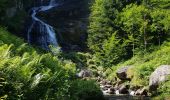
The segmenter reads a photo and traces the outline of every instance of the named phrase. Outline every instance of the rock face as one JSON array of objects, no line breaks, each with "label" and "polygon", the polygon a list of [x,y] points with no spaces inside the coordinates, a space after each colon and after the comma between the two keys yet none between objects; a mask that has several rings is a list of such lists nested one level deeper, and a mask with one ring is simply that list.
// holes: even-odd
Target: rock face
[{"label": "rock face", "polygon": [[[72,49],[75,49],[85,47],[85,43],[87,36],[87,28],[89,12],[89,2],[92,0],[58,0],[60,6],[44,13],[44,12],[38,14],[39,18],[40,16],[42,20],[46,20],[46,22],[55,28],[57,35],[56,33],[58,40],[59,38],[60,45],[63,47],[67,47]],[[74,48],[73,47],[74,45]],[[77,46],[79,47],[76,47]]]},{"label": "rock face", "polygon": [[170,65],[163,65],[159,67],[151,74],[149,81],[149,87],[150,91],[152,91],[156,90],[159,84],[160,83],[166,81],[168,75],[170,75]]},{"label": "rock face", "polygon": [[118,69],[116,73],[118,78],[122,80],[129,80],[128,76],[127,78],[127,73],[128,69],[132,66],[126,66],[124,67],[123,67],[119,69]]}]

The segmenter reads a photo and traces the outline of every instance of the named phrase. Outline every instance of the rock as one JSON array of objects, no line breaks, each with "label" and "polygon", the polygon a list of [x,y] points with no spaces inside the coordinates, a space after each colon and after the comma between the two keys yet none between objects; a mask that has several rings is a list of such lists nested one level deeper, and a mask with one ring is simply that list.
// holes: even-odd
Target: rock
[{"label": "rock", "polygon": [[95,81],[99,82],[103,80],[102,79],[101,77],[97,77],[97,80]]},{"label": "rock", "polygon": [[108,89],[108,93],[110,94],[114,94],[115,93],[115,89],[112,87]]},{"label": "rock", "polygon": [[135,95],[140,95],[140,89],[138,89],[135,93]]},{"label": "rock", "polygon": [[108,92],[108,90],[102,91],[103,93],[103,95],[109,95]]},{"label": "rock", "polygon": [[163,82],[167,80],[167,76],[170,75],[170,65],[163,65],[159,67],[151,74],[151,75],[149,79],[149,90],[152,91],[156,90],[159,84],[159,83]]},{"label": "rock", "polygon": [[127,73],[128,69],[132,66],[127,66],[123,67],[119,69],[118,69],[116,73],[118,78],[122,80],[131,80],[127,77]]},{"label": "rock", "polygon": [[77,72],[76,76],[80,78],[91,77],[92,76],[92,72],[86,69],[81,70],[78,74]]},{"label": "rock", "polygon": [[120,93],[119,90],[116,90],[115,93],[117,95],[121,94]]},{"label": "rock", "polygon": [[106,93],[110,94],[114,94],[115,91],[114,91],[109,88]]},{"label": "rock", "polygon": [[116,91],[117,90],[120,88],[121,84],[123,84],[123,81],[118,81],[115,85],[114,87]]},{"label": "rock", "polygon": [[140,95],[148,96],[146,95],[148,95],[148,91],[145,87],[140,91]]},{"label": "rock", "polygon": [[119,89],[119,93],[122,94],[128,94],[129,85],[128,87],[128,85],[122,85]]},{"label": "rock", "polygon": [[113,86],[111,85],[105,85],[105,87],[110,88]]},{"label": "rock", "polygon": [[100,80],[100,85],[106,85],[107,83],[107,81],[106,80],[102,80],[101,82]]},{"label": "rock", "polygon": [[104,90],[102,91],[108,90],[108,88],[104,86],[100,86],[101,90]]},{"label": "rock", "polygon": [[142,95],[147,96],[148,94],[148,92],[146,88],[145,87],[141,89],[138,89],[135,93],[135,95]]},{"label": "rock", "polygon": [[[78,48],[77,46],[76,49],[82,48],[86,45],[85,44],[87,37],[87,30],[89,11],[89,2],[90,4],[91,0],[57,0],[57,2],[59,1],[61,2],[59,6],[52,9],[46,12],[45,14],[42,12],[37,15],[41,17],[41,19],[46,20],[49,24],[55,28],[57,32],[56,32],[59,39],[59,41],[62,47],[68,46],[68,44],[80,46]],[[70,47],[66,49],[75,49],[75,48],[74,46],[73,48],[69,46]]]},{"label": "rock", "polygon": [[130,91],[129,94],[130,95],[134,96],[135,95],[135,91]]}]

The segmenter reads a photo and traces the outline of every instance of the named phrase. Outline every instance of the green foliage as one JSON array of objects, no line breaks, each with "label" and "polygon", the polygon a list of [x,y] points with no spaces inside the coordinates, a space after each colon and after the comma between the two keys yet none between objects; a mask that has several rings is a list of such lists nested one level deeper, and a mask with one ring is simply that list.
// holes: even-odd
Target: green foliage
[{"label": "green foliage", "polygon": [[156,100],[168,100],[166,99],[170,98],[170,78],[165,82],[161,83],[158,89],[157,93],[158,94],[152,97]]},{"label": "green foliage", "polygon": [[[164,41],[168,39],[169,35],[169,27],[170,29],[169,23],[168,25],[170,13],[166,6],[166,10],[162,5],[167,5],[169,4],[168,0],[159,1],[157,0],[143,0],[139,1],[115,0],[96,0],[91,8],[91,10],[90,21],[88,33],[89,33],[88,38],[88,45],[90,49],[100,62],[101,67],[102,66],[109,67],[113,65],[121,62],[131,57],[136,55],[138,52],[143,51],[153,51],[152,47],[155,46],[159,45],[160,46],[163,42]],[[158,5],[161,5],[161,7],[158,7]]]},{"label": "green foliage", "polygon": [[101,56],[97,55],[97,56],[102,58],[98,58],[103,61],[103,64],[101,64],[105,67],[108,67],[113,65],[111,64],[115,64],[119,62],[123,59],[124,59],[123,56],[124,58],[126,54],[125,49],[126,49],[124,44],[122,44],[120,40],[116,38],[116,35],[115,34],[117,33],[113,34],[112,35],[108,40],[107,39],[103,45],[103,52],[100,52],[104,55]]},{"label": "green foliage", "polygon": [[69,94],[73,96],[71,100],[104,100],[104,98],[101,91],[99,87],[95,81],[80,80],[76,80],[71,83],[72,84],[70,88],[70,93],[72,94]]},{"label": "green foliage", "polygon": [[5,31],[2,27],[0,33],[0,69],[0,81],[1,90],[0,97],[16,100],[21,99],[29,99],[33,100],[42,99],[58,99],[62,100],[66,98],[69,98],[68,91],[71,82],[70,78],[74,75],[75,75],[75,64],[70,61],[66,60],[63,61],[49,53],[45,54],[41,52],[37,53],[36,49],[33,48],[24,43],[23,40],[19,39]]},{"label": "green foliage", "polygon": [[[123,63],[121,63],[117,65],[112,67],[112,71],[109,71],[109,68],[105,73],[109,75],[107,77],[110,79],[114,79],[112,78],[116,77],[116,70],[123,66],[134,66],[128,70],[127,74],[128,74],[127,76],[131,78],[130,84],[133,86],[148,86],[149,82],[149,77],[154,70],[161,65],[169,65],[170,63],[170,52],[169,54],[170,48],[170,44],[169,42],[165,42],[160,48],[156,48],[154,49],[156,50],[151,53],[147,53],[143,54],[143,52],[135,56],[131,59]],[[168,88],[163,88],[167,90],[161,93],[165,94],[170,92],[167,91],[169,91]],[[161,84],[160,86],[162,86]]]}]

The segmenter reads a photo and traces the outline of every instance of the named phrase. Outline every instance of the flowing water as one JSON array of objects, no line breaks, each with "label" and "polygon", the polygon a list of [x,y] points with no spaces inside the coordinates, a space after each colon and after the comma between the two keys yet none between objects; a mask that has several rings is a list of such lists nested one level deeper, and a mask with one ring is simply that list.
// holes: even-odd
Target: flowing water
[{"label": "flowing water", "polygon": [[[30,43],[32,42],[32,38],[31,34],[33,30],[34,27],[37,27],[38,24],[38,29],[35,30],[39,30],[35,32],[39,32],[40,36],[39,35],[36,41],[38,41],[38,45],[43,48],[46,49],[48,49],[50,44],[51,45],[52,45],[56,47],[58,46],[58,44],[55,33],[54,28],[41,20],[36,16],[38,14],[36,13],[43,12],[44,12],[58,6],[59,4],[55,1],[57,0],[50,0],[49,4],[45,6],[43,5],[42,5],[38,7],[34,7],[31,9],[32,11],[31,15],[32,19],[33,20],[31,25],[28,30],[27,37],[28,42]],[[42,2],[41,4],[43,4]]]},{"label": "flowing water", "polygon": [[123,95],[109,95],[105,96],[106,100],[151,100],[151,98],[146,96],[137,96]]}]

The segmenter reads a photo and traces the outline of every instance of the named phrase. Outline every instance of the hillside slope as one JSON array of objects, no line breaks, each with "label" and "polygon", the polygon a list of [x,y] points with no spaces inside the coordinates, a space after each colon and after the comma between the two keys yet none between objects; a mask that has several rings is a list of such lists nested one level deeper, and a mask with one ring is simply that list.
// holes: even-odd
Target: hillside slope
[{"label": "hillside slope", "polygon": [[[71,62],[67,62],[61,61],[56,57],[53,56],[49,53],[45,53],[43,54],[27,44],[24,43],[22,39],[17,38],[17,37],[12,35],[2,28],[0,28],[0,86],[2,87],[0,90],[1,91],[0,96],[1,98],[12,99],[37,99],[44,98],[48,99],[57,98],[63,98],[62,95],[63,95],[67,92],[69,82],[68,79],[70,76],[74,71],[74,69],[75,65]],[[73,72],[71,72],[67,69],[71,68]]]},{"label": "hillside slope", "polygon": [[[131,87],[137,86],[146,87],[148,88],[149,82],[149,78],[150,76],[156,69],[157,68],[162,65],[170,65],[170,42],[165,42],[159,47],[155,48],[155,50],[153,52],[149,53],[145,52],[141,52],[137,55],[126,61],[118,64],[119,65],[113,66],[110,70],[110,68],[105,71],[105,74],[109,76],[106,77],[110,80],[115,79],[113,78],[117,77],[116,73],[118,70],[119,69],[125,66],[134,66],[129,69],[128,69],[127,73],[127,77],[131,79],[132,80],[128,83],[132,86]],[[163,83],[158,89],[157,93],[153,95],[157,95],[159,98],[160,100],[161,96],[163,98],[170,95],[170,85],[169,83],[170,81],[166,81],[168,82]]]}]

